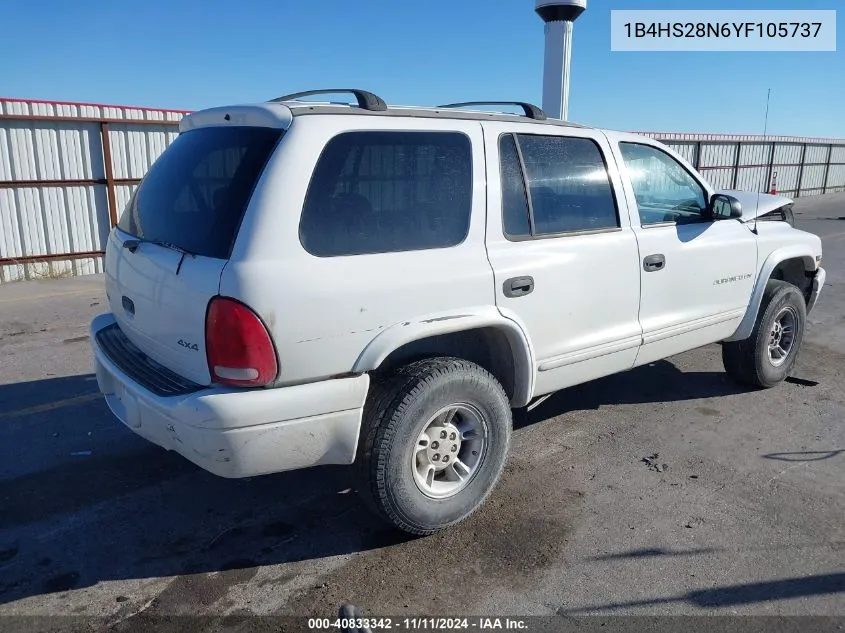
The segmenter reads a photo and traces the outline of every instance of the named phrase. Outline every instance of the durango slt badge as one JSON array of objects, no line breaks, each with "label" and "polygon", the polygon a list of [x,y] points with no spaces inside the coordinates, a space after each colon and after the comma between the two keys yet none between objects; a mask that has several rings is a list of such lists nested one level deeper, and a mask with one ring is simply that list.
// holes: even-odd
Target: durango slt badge
[{"label": "durango slt badge", "polygon": [[742,281],[752,278],[753,274],[747,274],[725,278],[715,280],[713,285],[718,285]]},{"label": "durango slt badge", "polygon": [[194,351],[198,351],[198,345],[195,343],[190,343],[185,341],[181,339],[178,340],[178,345],[180,346]]}]

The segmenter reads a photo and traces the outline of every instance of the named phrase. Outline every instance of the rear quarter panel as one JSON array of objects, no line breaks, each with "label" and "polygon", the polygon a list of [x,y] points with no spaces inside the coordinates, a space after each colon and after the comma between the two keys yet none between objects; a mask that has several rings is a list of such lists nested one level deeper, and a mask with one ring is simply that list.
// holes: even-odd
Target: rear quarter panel
[{"label": "rear quarter panel", "polygon": [[[458,314],[468,307],[494,305],[493,279],[484,244],[486,206],[483,139],[480,123],[471,121],[438,121],[369,116],[308,115],[296,117],[264,171],[246,213],[231,258],[221,277],[220,294],[240,299],[257,312],[268,326],[278,351],[281,371],[276,385],[304,383],[350,372],[364,349],[385,328],[429,314]],[[299,239],[300,216],[313,169],[327,141],[344,131],[383,130],[458,131],[470,137],[473,163],[472,215],[467,238],[456,247],[417,251],[336,257],[317,257],[305,251]]]}]

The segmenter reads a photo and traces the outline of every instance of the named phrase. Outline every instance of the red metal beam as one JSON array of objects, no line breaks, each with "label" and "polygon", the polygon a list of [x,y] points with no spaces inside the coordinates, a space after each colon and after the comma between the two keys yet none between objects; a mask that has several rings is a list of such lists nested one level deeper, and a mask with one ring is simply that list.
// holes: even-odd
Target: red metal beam
[{"label": "red metal beam", "polygon": [[144,106],[121,105],[97,103],[66,101],[32,99],[12,97],[0,97],[0,101],[32,104],[63,105],[93,107],[124,109],[161,112],[168,112],[184,114],[188,114],[192,111],[188,110],[162,108],[155,108]]},{"label": "red metal beam", "polygon": [[175,127],[179,125],[179,121],[167,120],[135,119],[121,119],[97,117],[84,117],[41,115],[5,114],[0,114],[0,120],[15,121],[35,121],[57,123],[57,122],[72,123],[109,123],[131,125],[166,126],[171,126]]},{"label": "red metal beam", "polygon": [[71,260],[96,257],[100,257],[104,255],[104,251],[89,251],[84,252],[56,254],[34,255],[29,255],[4,258],[0,258],[0,265],[15,265],[32,262],[44,261]]},{"label": "red metal beam", "polygon": [[[631,131],[629,133],[646,136],[654,136],[657,141],[667,140],[672,142],[693,144],[698,142],[709,143],[733,143],[739,141],[744,143],[759,144],[766,144],[774,142],[780,145],[801,145],[805,143],[824,146],[830,144],[841,145],[845,144],[845,139],[838,139],[822,137],[796,137],[769,135],[735,134],[699,133],[689,132],[665,132]],[[686,136],[691,138],[682,138]],[[797,138],[801,140],[793,140]]]},{"label": "red metal beam", "polygon": [[[741,164],[736,166],[732,165],[724,165],[702,166],[698,168],[699,171],[703,170],[726,169],[732,170],[736,169],[757,168],[768,168],[769,164]],[[801,167],[801,163],[795,163],[793,164],[775,164],[771,166],[775,168],[796,167]],[[825,166],[828,164],[826,163],[806,163],[804,167]],[[845,163],[831,163],[831,165],[841,165]]]},{"label": "red metal beam", "polygon": [[110,222],[110,226],[113,227],[117,224],[117,207],[114,183],[114,179],[111,148],[109,133],[109,124],[106,122],[101,122],[100,127],[104,166],[106,178],[106,185]]},{"label": "red metal beam", "polygon": [[[31,180],[9,181],[0,181],[0,189],[5,188],[51,187],[74,186],[81,186],[104,185],[108,183],[107,179],[67,179],[63,180]],[[137,178],[129,178],[121,179],[116,178],[112,181],[116,185],[132,185],[137,184],[142,180]]]}]

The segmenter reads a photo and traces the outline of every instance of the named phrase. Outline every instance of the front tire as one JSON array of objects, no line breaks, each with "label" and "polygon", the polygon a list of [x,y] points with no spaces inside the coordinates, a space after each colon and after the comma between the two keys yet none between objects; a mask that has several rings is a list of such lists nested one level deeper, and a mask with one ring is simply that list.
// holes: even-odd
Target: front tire
[{"label": "front tire", "polygon": [[436,358],[422,360],[402,367],[386,378],[374,381],[365,409],[359,460],[361,483],[359,488],[369,506],[384,519],[401,530],[418,535],[431,534],[462,521],[481,506],[497,482],[505,463],[511,437],[512,417],[509,401],[500,383],[488,372],[476,364],[458,358]]},{"label": "front tire", "polygon": [[788,377],[794,366],[803,338],[806,321],[806,306],[803,295],[797,287],[784,281],[770,280],[767,285],[752,334],[747,340],[724,343],[722,347],[723,364],[727,373],[738,382],[756,387],[769,388],[778,384]]}]

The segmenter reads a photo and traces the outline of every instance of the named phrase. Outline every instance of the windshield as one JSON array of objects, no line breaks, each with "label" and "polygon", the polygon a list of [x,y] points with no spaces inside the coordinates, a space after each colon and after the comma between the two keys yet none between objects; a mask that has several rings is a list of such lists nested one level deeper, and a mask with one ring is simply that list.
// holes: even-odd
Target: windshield
[{"label": "windshield", "polygon": [[189,131],[180,135],[155,162],[130,199],[118,224],[119,229],[140,239],[164,242],[198,255],[228,259],[241,220],[255,185],[270,155],[283,132],[277,129],[246,127],[209,127]]}]

